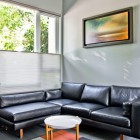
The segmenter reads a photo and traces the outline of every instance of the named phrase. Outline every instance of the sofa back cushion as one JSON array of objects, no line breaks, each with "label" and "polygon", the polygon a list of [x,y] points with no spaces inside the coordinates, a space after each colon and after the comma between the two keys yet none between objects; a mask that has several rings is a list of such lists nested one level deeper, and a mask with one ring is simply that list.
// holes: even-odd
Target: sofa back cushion
[{"label": "sofa back cushion", "polygon": [[88,102],[97,103],[108,106],[109,105],[109,101],[110,87],[108,86],[99,86],[89,85],[85,85],[82,95],[81,100],[83,102]]},{"label": "sofa back cushion", "polygon": [[54,90],[50,90],[46,91],[46,101],[57,99],[60,99],[62,95],[62,91],[60,89],[56,89]]},{"label": "sofa back cushion", "polygon": [[37,91],[35,92],[28,92],[15,94],[1,95],[0,98],[0,107],[3,108],[1,107],[5,107],[21,104],[33,102],[36,102],[43,101],[45,96],[45,95],[44,91]]},{"label": "sofa back cushion", "polygon": [[135,99],[140,98],[140,88],[136,87],[132,87],[120,86],[112,86],[111,89],[111,105],[114,106],[122,106],[124,101],[125,102],[131,101]]},{"label": "sofa back cushion", "polygon": [[76,100],[80,101],[82,92],[85,84],[75,83],[71,83],[63,82],[61,87],[62,93],[62,97],[64,98]]}]

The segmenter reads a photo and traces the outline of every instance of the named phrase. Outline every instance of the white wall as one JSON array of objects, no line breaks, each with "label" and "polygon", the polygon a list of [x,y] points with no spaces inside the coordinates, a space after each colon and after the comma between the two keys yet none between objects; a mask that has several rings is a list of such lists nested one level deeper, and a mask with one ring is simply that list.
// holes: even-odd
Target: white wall
[{"label": "white wall", "polygon": [[[140,25],[140,0],[74,0],[68,1],[70,0],[64,0],[63,6],[64,20],[63,38],[64,50],[64,81],[80,82],[84,82],[92,84],[99,84],[110,85],[114,84],[119,85],[123,85],[140,86]],[[82,43],[82,19],[88,17],[120,9],[130,7],[131,5],[134,9],[134,43],[132,44],[117,45],[113,46],[100,47],[96,48],[84,49]]]},{"label": "white wall", "polygon": [[40,8],[46,10],[60,14],[61,14],[62,6],[62,0],[14,0],[14,1],[26,4]]}]

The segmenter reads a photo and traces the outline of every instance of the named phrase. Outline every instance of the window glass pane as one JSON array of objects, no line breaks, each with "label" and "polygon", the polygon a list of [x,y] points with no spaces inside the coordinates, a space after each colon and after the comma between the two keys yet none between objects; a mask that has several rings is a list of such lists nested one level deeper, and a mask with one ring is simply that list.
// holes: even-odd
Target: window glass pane
[{"label": "window glass pane", "polygon": [[14,4],[4,2],[0,2],[0,50],[20,51],[29,52],[30,52],[53,53],[55,53],[54,54],[59,52],[59,26],[58,17],[52,16],[54,15],[49,15],[46,13],[40,13],[39,11],[33,10],[20,6],[18,6]]},{"label": "window glass pane", "polygon": [[40,16],[41,22],[40,21],[41,26],[40,24],[41,28],[41,52],[44,53],[56,53],[56,17],[53,17],[45,15],[42,15]]},{"label": "window glass pane", "polygon": [[35,11],[27,9],[28,8],[22,8],[19,6],[15,6],[15,5],[2,2],[0,2],[0,40],[0,50],[4,50],[21,51],[31,52],[33,51],[34,43],[34,17]]},{"label": "window glass pane", "polygon": [[40,21],[41,35],[41,46],[40,51],[43,53],[48,53],[48,31],[49,17],[47,16],[41,15],[40,17]]}]

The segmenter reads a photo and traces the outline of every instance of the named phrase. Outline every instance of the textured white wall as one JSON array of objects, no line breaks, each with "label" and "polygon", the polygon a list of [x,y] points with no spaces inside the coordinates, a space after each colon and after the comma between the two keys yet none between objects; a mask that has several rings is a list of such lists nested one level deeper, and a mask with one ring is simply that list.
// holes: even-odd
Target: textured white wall
[{"label": "textured white wall", "polygon": [[[64,12],[63,10],[64,16],[64,27],[63,31],[64,35],[63,41],[64,39],[64,73],[63,78],[64,76],[64,81],[83,82],[94,84],[98,84],[111,85],[115,84],[117,85],[121,85],[140,86],[140,25],[140,0],[75,0],[67,1],[69,0],[64,0],[63,6]],[[84,49],[82,46],[82,19],[88,17],[120,9],[125,8],[132,6],[134,9],[134,44],[127,44],[111,46],[102,47],[96,48]]]}]

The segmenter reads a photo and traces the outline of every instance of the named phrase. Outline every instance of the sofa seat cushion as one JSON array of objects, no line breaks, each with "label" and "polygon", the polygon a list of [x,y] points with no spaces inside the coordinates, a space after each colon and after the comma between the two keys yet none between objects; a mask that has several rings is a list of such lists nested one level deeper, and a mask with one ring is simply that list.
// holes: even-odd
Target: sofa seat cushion
[{"label": "sofa seat cushion", "polygon": [[79,102],[74,100],[68,99],[57,99],[53,100],[47,102],[51,103],[61,106],[65,105],[78,103]]},{"label": "sofa seat cushion", "polygon": [[75,115],[78,116],[88,118],[90,118],[90,115],[93,110],[97,110],[106,107],[104,106],[99,104],[87,103],[75,103],[77,104],[66,105],[62,107],[62,113],[67,114]]},{"label": "sofa seat cushion", "polygon": [[127,117],[123,116],[123,111],[122,107],[110,107],[106,108],[94,111],[91,113],[91,119],[96,121],[100,121],[105,123],[109,123],[110,124],[119,126],[124,127],[130,127],[130,119]]},{"label": "sofa seat cushion", "polygon": [[14,106],[9,107],[0,109],[0,117],[1,117],[13,122],[17,122],[19,121],[31,119],[35,118],[49,115],[54,114],[60,113],[61,109],[61,107],[57,105],[49,103],[43,102],[35,102],[37,103],[32,103],[20,105]]}]

